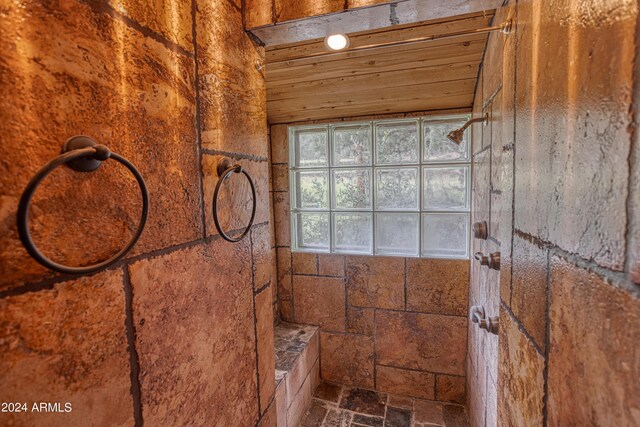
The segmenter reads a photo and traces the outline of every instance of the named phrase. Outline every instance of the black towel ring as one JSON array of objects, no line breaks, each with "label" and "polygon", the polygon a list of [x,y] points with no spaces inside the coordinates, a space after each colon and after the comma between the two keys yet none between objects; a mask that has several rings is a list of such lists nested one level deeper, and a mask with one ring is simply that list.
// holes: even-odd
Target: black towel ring
[{"label": "black towel ring", "polygon": [[[20,239],[28,252],[37,262],[50,269],[58,272],[72,274],[86,274],[95,272],[110,266],[128,253],[138,240],[145,226],[148,214],[149,197],[145,181],[139,172],[128,160],[117,154],[110,151],[106,146],[98,144],[92,138],[85,136],[75,136],[66,141],[62,149],[62,154],[51,161],[38,171],[28,184],[20,199],[17,215],[17,222]],[[141,190],[143,206],[139,225],[133,237],[125,247],[108,259],[93,265],[82,267],[70,267],[55,262],[43,255],[32,240],[28,225],[29,206],[36,189],[43,179],[57,167],[64,164],[77,171],[88,172],[96,170],[103,162],[110,158],[114,159],[126,167],[134,176]]]},{"label": "black towel ring", "polygon": [[[219,177],[218,181],[216,185],[213,197],[213,216],[215,225],[221,237],[230,242],[234,243],[238,242],[248,235],[254,222],[256,211],[256,190],[252,179],[247,171],[238,164],[233,165],[230,159],[226,158],[223,158],[219,160],[217,167],[217,173]],[[222,228],[219,221],[218,214],[218,201],[219,193],[222,183],[233,173],[241,173],[245,175],[250,185],[253,203],[251,216],[248,224],[242,234],[235,238],[228,236]]]}]

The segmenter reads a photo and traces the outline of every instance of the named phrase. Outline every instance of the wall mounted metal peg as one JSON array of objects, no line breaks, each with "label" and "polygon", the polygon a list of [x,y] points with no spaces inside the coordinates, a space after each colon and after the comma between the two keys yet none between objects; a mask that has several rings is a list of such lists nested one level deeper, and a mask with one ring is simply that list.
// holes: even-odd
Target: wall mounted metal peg
[{"label": "wall mounted metal peg", "polygon": [[488,229],[486,221],[480,221],[473,224],[473,233],[475,238],[485,240],[488,238]]}]

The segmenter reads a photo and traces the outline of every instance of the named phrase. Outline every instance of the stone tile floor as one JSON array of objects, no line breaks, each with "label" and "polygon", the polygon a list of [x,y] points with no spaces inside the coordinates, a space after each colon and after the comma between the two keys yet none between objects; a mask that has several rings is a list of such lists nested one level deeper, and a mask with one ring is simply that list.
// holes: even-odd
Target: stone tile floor
[{"label": "stone tile floor", "polygon": [[337,385],[322,381],[315,391],[311,404],[300,424],[300,427],[425,427],[429,426],[468,427],[467,415],[463,406],[411,398],[373,391]]}]

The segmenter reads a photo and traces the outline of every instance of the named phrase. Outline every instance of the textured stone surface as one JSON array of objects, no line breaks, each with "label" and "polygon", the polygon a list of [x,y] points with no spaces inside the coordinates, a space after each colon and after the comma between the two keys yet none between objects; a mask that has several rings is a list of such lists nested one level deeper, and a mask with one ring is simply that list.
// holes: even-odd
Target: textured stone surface
[{"label": "textured stone surface", "polygon": [[402,369],[378,365],[376,368],[376,388],[381,391],[407,396],[417,397],[431,400],[435,399],[434,387],[435,381],[435,376],[433,373]]},{"label": "textured stone surface", "polygon": [[[0,414],[0,424],[22,426],[93,425],[133,425],[133,405],[130,393],[130,370],[124,326],[125,306],[121,271],[115,270],[55,285],[52,289],[6,298],[0,301],[0,375],[2,379],[0,398],[1,402],[28,402],[29,413]],[[31,408],[32,402],[59,402],[72,404],[72,413],[32,413]]]},{"label": "textured stone surface", "polygon": [[527,331],[541,349],[545,349],[546,323],[547,287],[547,275],[548,267],[546,250],[516,235],[514,239],[514,254],[512,288],[512,309],[515,316],[520,320]]},{"label": "textured stone surface", "polygon": [[383,417],[385,413],[385,409],[387,398],[386,394],[370,390],[366,390],[355,388],[348,388],[344,390],[339,407],[355,412],[376,416]]},{"label": "textured stone surface", "polygon": [[320,2],[309,0],[273,0],[275,4],[276,22],[279,22],[325,14],[329,13],[343,11],[345,3],[343,0],[328,0]]},{"label": "textured stone surface", "polygon": [[[0,286],[6,288],[52,275],[29,258],[18,239],[15,217],[19,198],[29,179],[45,164],[59,154],[63,142],[73,135],[86,134],[130,160],[145,178],[150,196],[148,224],[133,252],[141,253],[192,240],[201,235],[200,203],[194,123],[195,112],[193,60],[148,37],[143,37],[124,23],[86,5],[72,0],[62,0],[47,4],[7,2],[0,24],[6,31],[0,44],[4,53],[1,66],[3,95],[0,107],[2,111],[0,156],[5,160],[0,164],[1,214]],[[136,182],[125,169],[114,161],[109,161],[89,176],[60,167],[44,181],[31,204],[31,229],[36,242],[44,253],[57,261],[73,265],[87,265],[109,257],[126,243],[139,220],[141,200]]]},{"label": "textured stone surface", "polygon": [[277,264],[277,275],[278,297],[279,301],[285,300],[289,301],[292,297],[293,288],[292,287],[291,260],[291,253],[288,247],[276,248]]},{"label": "textured stone surface", "polygon": [[318,274],[318,255],[312,253],[292,252],[292,269],[293,273],[298,274],[314,275]]},{"label": "textured stone surface", "polygon": [[347,260],[347,287],[349,304],[362,307],[370,307],[394,309],[404,309],[404,277],[405,261],[401,258],[379,257],[365,257],[349,256]]},{"label": "textured stone surface", "polygon": [[181,47],[192,54],[193,50],[192,25],[192,10],[190,2],[179,2],[167,0],[155,0],[151,1],[131,0],[109,0],[109,5],[119,12],[135,21],[142,26],[148,28],[157,34]]},{"label": "textured stone surface", "polygon": [[[627,292],[616,288],[597,275],[576,267],[559,258],[553,257],[551,273],[550,341],[549,362],[549,425],[563,425],[569,422],[585,425],[636,425],[640,423],[640,403],[637,398],[640,393],[640,383],[637,378],[640,367],[637,344],[640,340],[640,300]],[[580,401],[581,405],[565,405],[569,398]]]},{"label": "textured stone surface", "polygon": [[269,224],[262,225],[253,227],[251,233],[251,246],[253,262],[253,273],[254,289],[257,290],[266,285],[272,283],[272,275],[275,252],[271,246],[271,239],[272,235]]},{"label": "textured stone surface", "polygon": [[413,313],[394,312],[381,310],[376,313],[376,347],[377,363],[393,366],[459,375],[464,375],[467,340],[467,318],[447,316]]},{"label": "textured stone surface", "polygon": [[273,23],[273,18],[272,14],[273,4],[272,0],[245,0],[243,8],[245,19],[245,24],[246,28],[253,28],[271,24]]},{"label": "textured stone surface", "polygon": [[498,382],[498,418],[500,425],[516,425],[538,426],[542,424],[543,416],[543,405],[544,383],[543,373],[544,365],[544,358],[527,339],[507,312],[502,310],[500,316],[500,368]]},{"label": "textured stone surface", "polygon": [[[137,262],[129,266],[134,294],[134,318],[140,362],[140,379],[142,390],[142,404],[145,422],[152,424],[204,424],[209,423],[252,427],[258,418],[258,406],[253,308],[248,241],[231,245],[221,239],[207,245],[199,245],[163,256]],[[202,405],[203,401],[220,403],[217,405]]]},{"label": "textured stone surface", "polygon": [[414,406],[415,412],[415,421],[421,423],[425,423],[437,425],[444,425],[443,412],[443,405],[439,403],[417,399],[416,398]]},{"label": "textured stone surface", "polygon": [[270,138],[271,158],[272,164],[288,164],[289,159],[288,144],[288,130],[287,125],[274,125],[270,127]]},{"label": "textured stone surface", "polygon": [[242,30],[242,13],[228,1],[197,1],[197,28],[207,29],[197,33],[199,80],[201,99],[201,140],[205,149],[259,156],[266,160],[268,148],[266,113],[266,93],[262,72],[264,49],[254,44],[246,33]]},{"label": "textured stone surface", "polygon": [[302,323],[317,325],[324,330],[337,331],[345,331],[345,298],[344,281],[340,278],[330,278],[307,276],[294,276],[293,281],[294,305],[295,320]]},{"label": "textured stone surface", "polygon": [[290,202],[289,193],[285,192],[273,192],[273,206],[276,236],[276,243],[278,247],[288,247],[290,244]]},{"label": "textured stone surface", "polygon": [[289,171],[287,165],[279,164],[272,164],[272,174],[273,180],[272,187],[272,191],[289,191]]},{"label": "textured stone surface", "polygon": [[465,403],[466,392],[465,385],[465,377],[438,374],[436,377],[436,400],[441,401],[463,404]]},{"label": "textured stone surface", "polygon": [[328,381],[368,388],[373,388],[374,380],[374,343],[372,338],[364,336],[336,334],[321,332],[320,337],[320,345],[322,350],[320,355],[321,367],[321,377]]},{"label": "textured stone surface", "polygon": [[263,413],[275,394],[275,366],[274,335],[274,326],[272,304],[271,290],[267,288],[255,296],[255,306],[256,328],[258,360],[258,368],[261,410]]},{"label": "textured stone surface", "polygon": [[518,3],[517,107],[516,130],[518,137],[516,155],[515,224],[517,228],[612,269],[621,269],[624,260],[626,213],[626,198],[628,187],[630,138],[629,133],[633,75],[634,37],[638,4],[627,0],[585,3],[580,5],[570,2],[537,2],[530,0]]},{"label": "textured stone surface", "polygon": [[469,260],[442,260],[420,259],[407,259],[407,309],[414,311],[465,316],[467,311],[469,276]]},{"label": "textured stone surface", "polygon": [[318,275],[330,276],[343,277],[345,274],[345,257],[338,255],[326,255],[322,254],[318,256]]},{"label": "textured stone surface", "polygon": [[347,332],[358,334],[372,335],[374,332],[374,309],[368,308],[360,308],[348,307],[347,312]]}]

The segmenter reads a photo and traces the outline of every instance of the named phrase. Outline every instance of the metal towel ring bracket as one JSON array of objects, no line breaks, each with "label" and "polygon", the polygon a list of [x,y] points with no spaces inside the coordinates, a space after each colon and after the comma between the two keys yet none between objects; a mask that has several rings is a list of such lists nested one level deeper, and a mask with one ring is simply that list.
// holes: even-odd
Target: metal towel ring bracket
[{"label": "metal towel ring bracket", "polygon": [[[254,222],[256,211],[256,190],[252,179],[246,170],[242,168],[239,164],[232,164],[231,160],[223,156],[218,162],[217,167],[218,181],[216,185],[213,197],[213,216],[215,225],[221,237],[230,242],[234,243],[238,242],[248,235]],[[221,226],[218,215],[218,202],[219,192],[222,186],[222,183],[233,173],[241,173],[245,175],[250,185],[253,203],[251,216],[249,222],[244,231],[241,235],[235,238],[228,236]]]},{"label": "metal towel ring bracket", "polygon": [[[85,136],[74,136],[65,142],[62,149],[62,153],[38,171],[28,184],[20,199],[17,215],[17,222],[20,239],[28,252],[37,262],[50,269],[58,272],[72,274],[86,274],[95,272],[108,267],[126,255],[138,240],[145,226],[148,214],[149,198],[145,181],[139,172],[128,160],[117,154],[110,151],[106,146],[98,144],[92,138]],[[114,159],[126,167],[134,176],[141,190],[143,204],[140,222],[136,231],[132,238],[124,248],[108,259],[93,265],[82,267],[71,267],[54,262],[41,253],[33,241],[28,226],[29,209],[32,198],[39,184],[57,167],[64,164],[79,172],[90,172],[99,168],[102,162],[110,158]]]}]

